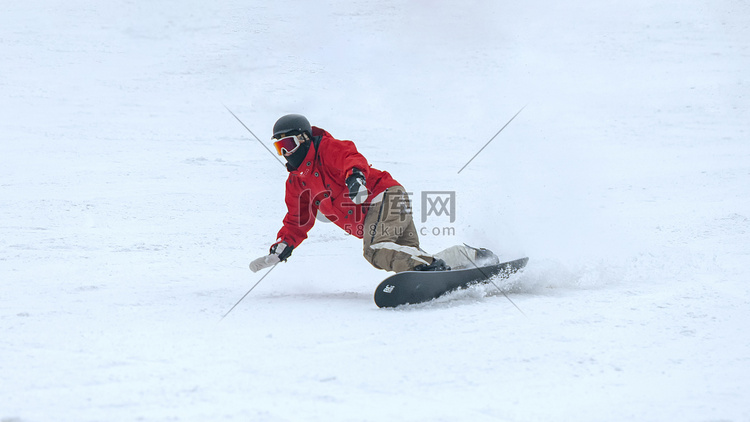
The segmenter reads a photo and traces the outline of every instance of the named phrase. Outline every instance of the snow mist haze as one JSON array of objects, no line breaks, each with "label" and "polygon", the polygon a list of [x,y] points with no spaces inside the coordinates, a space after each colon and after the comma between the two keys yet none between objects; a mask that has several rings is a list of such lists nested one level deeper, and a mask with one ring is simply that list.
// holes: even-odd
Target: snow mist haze
[{"label": "snow mist haze", "polygon": [[[79,1],[5,3],[0,23],[0,421],[285,420],[749,421],[750,337],[748,333],[750,253],[750,84],[750,7],[742,1],[526,2],[452,1],[204,2]],[[270,148],[271,126],[280,115],[299,112],[337,138],[353,140],[374,167],[388,171],[410,191],[423,249],[432,252],[460,243],[489,248],[506,260],[529,256],[527,269],[508,280],[459,292],[426,304],[381,311],[372,302],[373,289],[389,274],[372,268],[362,257],[362,242],[321,220],[287,263],[278,266],[222,321],[222,316],[264,275],[249,272],[248,262],[266,253],[282,223],[286,170],[225,108],[229,108]],[[422,193],[455,197],[455,218],[431,211]]]}]

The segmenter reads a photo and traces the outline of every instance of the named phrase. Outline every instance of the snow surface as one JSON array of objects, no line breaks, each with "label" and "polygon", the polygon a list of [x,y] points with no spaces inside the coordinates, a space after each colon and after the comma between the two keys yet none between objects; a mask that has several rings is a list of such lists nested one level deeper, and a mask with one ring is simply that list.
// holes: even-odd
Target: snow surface
[{"label": "snow surface", "polygon": [[[523,2],[378,0],[313,2],[33,0],[3,3],[0,29],[0,421],[459,421],[750,421],[750,138],[750,6],[744,0],[527,1]],[[319,222],[288,263],[277,267],[222,322],[221,317],[261,276],[246,267],[271,244],[283,218],[283,168],[223,107],[230,107],[267,145],[273,121],[284,113],[300,112],[341,139],[352,139],[375,167],[389,171],[414,194],[415,216],[421,212],[421,191],[456,191],[456,222],[435,215],[423,225],[422,247],[433,252],[460,242],[491,248],[505,258],[531,257],[527,272],[497,285],[466,291],[423,305],[381,311],[372,302],[373,289],[388,274],[374,269],[361,256],[361,242],[330,224]],[[458,170],[523,106],[521,114],[459,175]],[[455,233],[431,234],[449,226]]]}]

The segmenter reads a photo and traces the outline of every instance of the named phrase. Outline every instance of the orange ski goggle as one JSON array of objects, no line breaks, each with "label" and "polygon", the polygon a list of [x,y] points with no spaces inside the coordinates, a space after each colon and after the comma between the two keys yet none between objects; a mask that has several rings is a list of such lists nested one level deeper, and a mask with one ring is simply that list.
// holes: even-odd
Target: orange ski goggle
[{"label": "orange ski goggle", "polygon": [[282,138],[275,141],[274,145],[279,155],[287,155],[291,154],[297,150],[302,143],[299,135],[294,135],[292,136],[286,136]]}]

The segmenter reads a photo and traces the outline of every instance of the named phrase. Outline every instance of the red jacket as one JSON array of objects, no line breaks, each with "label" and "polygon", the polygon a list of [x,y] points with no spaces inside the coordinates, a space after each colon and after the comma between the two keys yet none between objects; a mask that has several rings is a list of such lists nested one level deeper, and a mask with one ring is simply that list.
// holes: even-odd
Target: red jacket
[{"label": "red jacket", "polygon": [[[363,155],[358,152],[353,142],[335,139],[327,131],[313,126],[312,131],[313,138],[321,136],[320,142],[312,142],[305,158],[296,170],[291,171],[286,182],[286,203],[288,211],[283,221],[283,227],[278,233],[278,238],[291,246],[297,246],[307,238],[307,234],[314,224],[318,211],[330,220],[350,234],[362,239],[364,232],[364,219],[372,199],[386,189],[399,184],[389,173],[372,168]],[[357,168],[363,172],[366,178],[366,185],[369,195],[365,203],[358,205],[354,204],[349,197],[345,179],[352,174],[352,168]]]}]

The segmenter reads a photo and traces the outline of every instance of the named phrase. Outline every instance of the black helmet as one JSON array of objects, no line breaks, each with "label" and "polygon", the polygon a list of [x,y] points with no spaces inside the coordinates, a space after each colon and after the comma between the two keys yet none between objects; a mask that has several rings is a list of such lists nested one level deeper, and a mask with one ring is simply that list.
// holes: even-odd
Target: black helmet
[{"label": "black helmet", "polygon": [[273,127],[273,137],[275,138],[281,134],[294,134],[306,132],[310,136],[312,136],[312,127],[308,120],[304,116],[297,114],[289,114],[284,116],[283,116],[277,120]]}]

